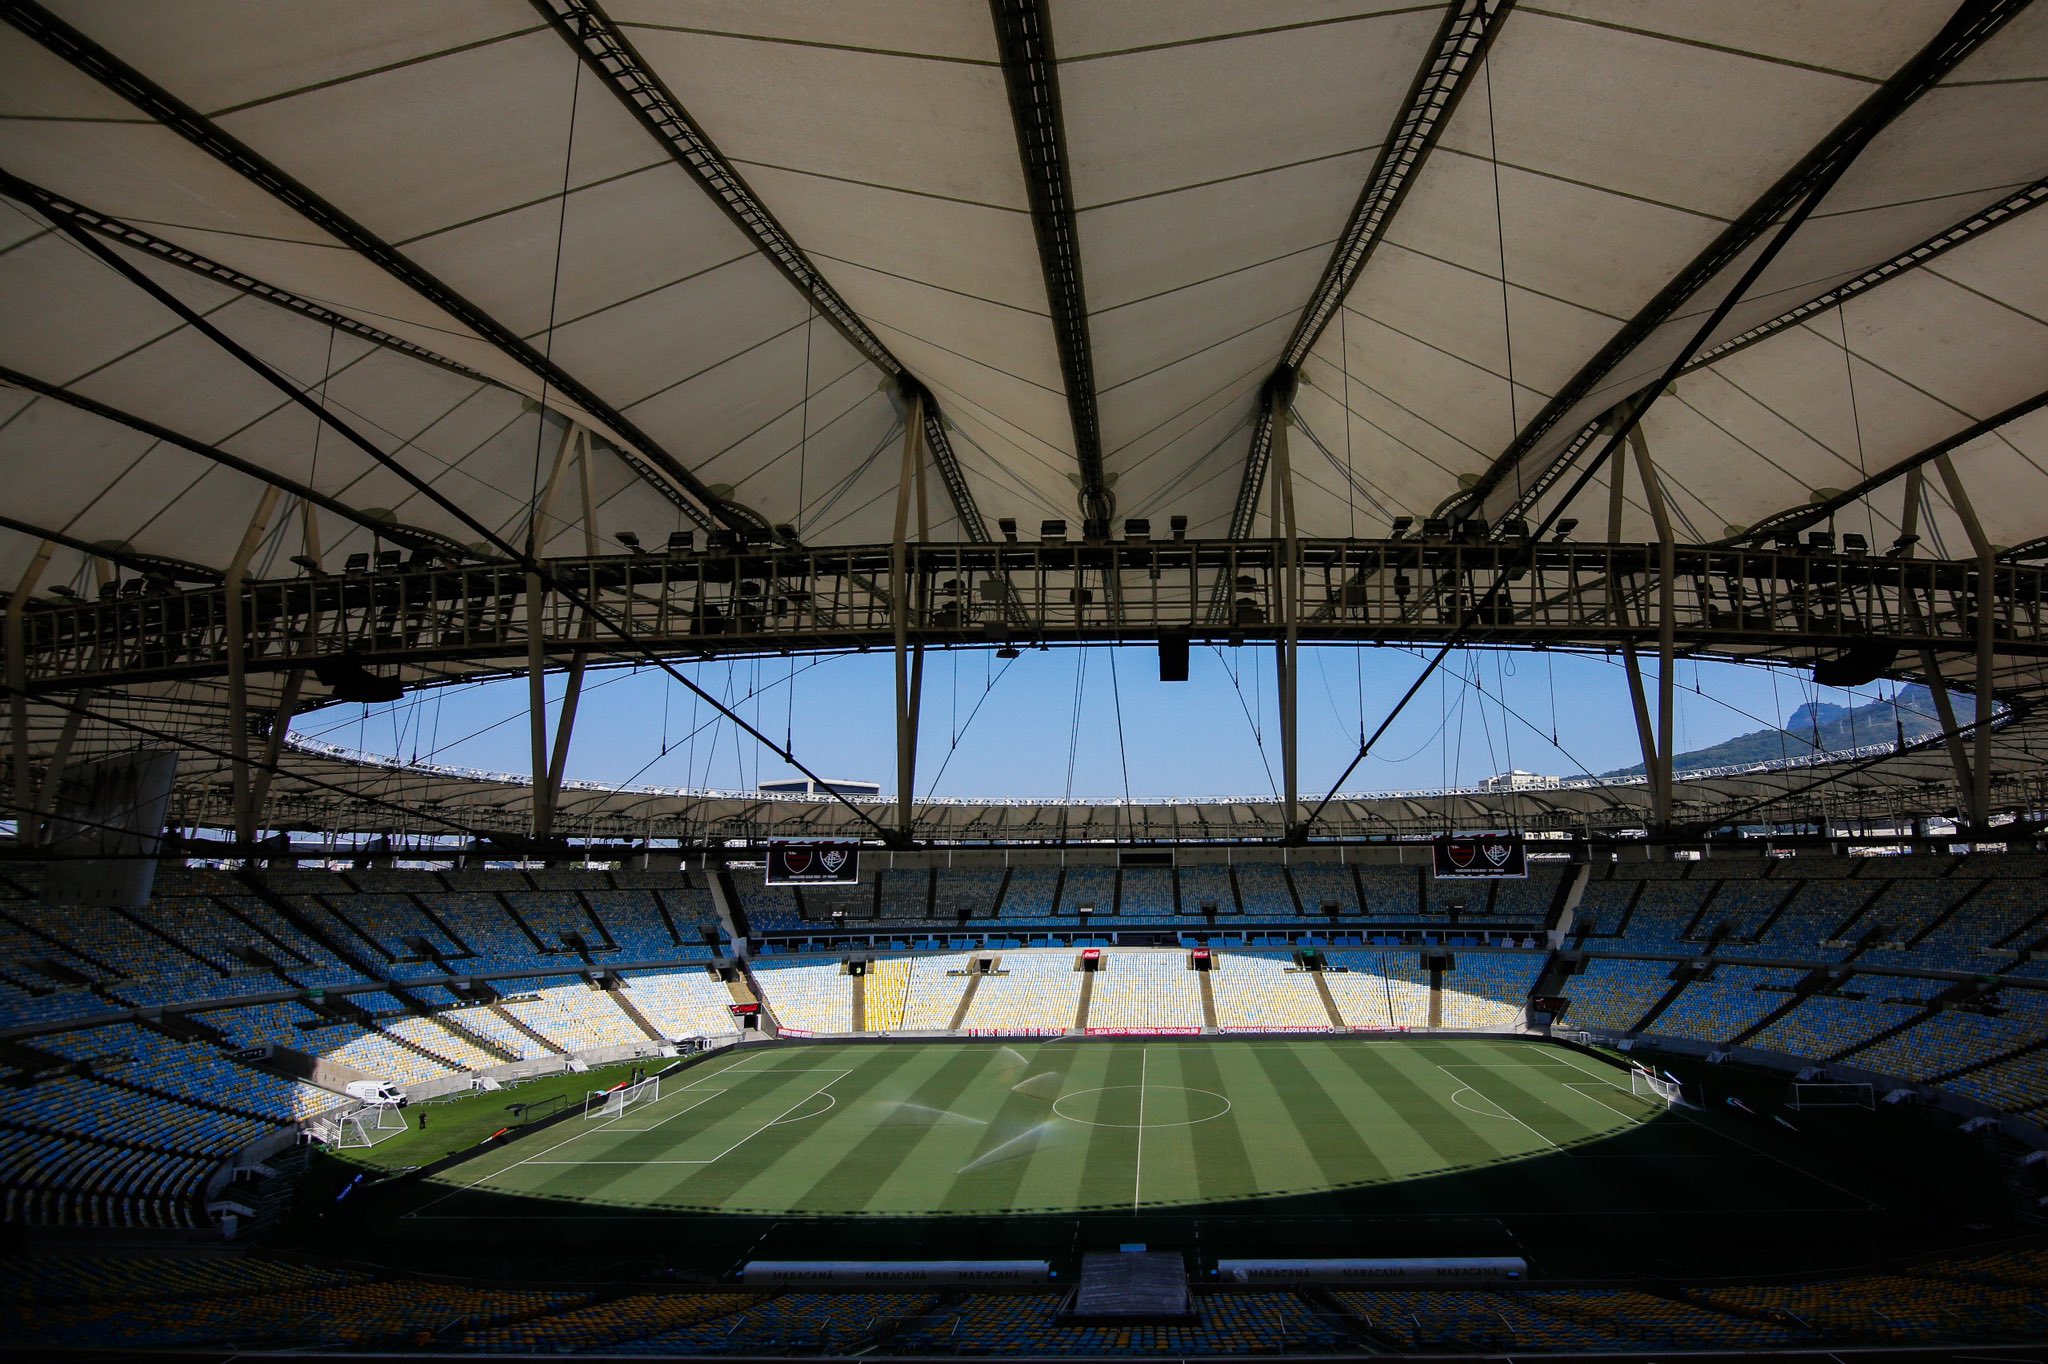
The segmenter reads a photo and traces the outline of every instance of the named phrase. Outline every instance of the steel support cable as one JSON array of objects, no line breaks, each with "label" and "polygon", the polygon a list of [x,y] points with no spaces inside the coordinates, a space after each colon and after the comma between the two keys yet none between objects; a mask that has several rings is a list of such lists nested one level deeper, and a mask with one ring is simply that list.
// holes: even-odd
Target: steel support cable
[{"label": "steel support cable", "polygon": [[[1956,740],[1974,739],[1980,724],[1988,722],[1975,719],[1908,743],[1905,748],[1852,761],[1838,771],[1832,771],[1810,783],[1796,788],[1789,784],[1785,792],[1772,794],[1728,813],[1718,815],[1710,822],[1696,822],[1688,827],[1695,834],[1731,822],[1775,802],[1784,801],[1829,787],[1872,767],[1900,756]],[[2012,717],[2013,712],[2007,711],[2003,717],[1994,714],[1988,721],[1994,731],[2000,728],[1999,719]],[[1913,790],[1906,782],[1894,782],[1883,788],[1889,790]]]},{"label": "steel support cable", "polygon": [[[236,761],[233,751],[181,734],[127,720],[46,694],[20,693],[0,682],[0,693],[25,696],[36,704],[47,705],[120,730],[196,752],[231,764]],[[486,836],[481,826],[463,824],[422,807],[407,806],[356,790],[337,782],[326,780],[251,756],[249,765],[285,778],[411,818],[425,819],[474,837]],[[387,769],[403,773],[403,766]]]},{"label": "steel support cable", "polygon": [[[1627,412],[1563,497],[1556,501],[1529,537],[1532,544],[1540,540],[1576,496],[1636,429],[1646,412],[1774,260],[1875,135],[1881,124],[1866,125],[1837,149],[1837,155],[1810,184],[1806,193],[1693,335],[1692,341],[1677,353],[1654,382],[1629,403]],[[1501,571],[1471,614],[1474,619],[1483,619],[1510,578],[1510,569]],[[1417,687],[1461,641],[1468,627],[1461,627],[1443,644],[1418,683]],[[1339,788],[1335,785],[1304,821],[1298,838],[1304,836]],[[1374,736],[1385,731],[1413,697],[1414,687],[1399,701]],[[1370,749],[1370,739],[1344,773],[1347,778]]]},{"label": "steel support cable", "polygon": [[[117,273],[123,276],[322,422],[330,424],[337,434],[469,529],[556,594],[583,610],[631,649],[725,713],[734,723],[787,763],[821,786],[825,781],[787,750],[708,694],[644,644],[592,597],[559,579],[542,560],[498,534],[428,482],[356,431],[353,426],[320,406],[262,360],[76,224],[54,219],[54,225]],[[827,791],[880,837],[888,838],[888,831],[838,791]]]},{"label": "steel support cable", "polygon": [[[1276,374],[1297,373],[1375,250],[1469,86],[1465,78],[1475,63],[1483,62],[1514,0],[1461,0],[1446,7],[1444,18],[1416,74],[1340,236],[1282,354]],[[1273,423],[1282,416],[1270,399],[1270,379],[1247,452],[1244,473],[1230,523],[1229,538],[1244,539],[1250,534],[1270,460]]]},{"label": "steel support cable", "polygon": [[459,321],[535,377],[552,386],[620,437],[614,452],[659,493],[706,531],[721,523],[749,534],[766,530],[758,515],[713,496],[697,476],[597,393],[545,359],[532,344],[379,237],[128,64],[32,0],[4,0],[0,16],[51,53],[195,146],[401,283],[405,287]]},{"label": "steel support cable", "polygon": [[[303,483],[165,427],[1,364],[0,382],[135,431],[283,491],[362,528],[385,540],[459,559],[470,552],[459,543],[436,532],[379,520],[335,498],[317,491],[310,477]],[[0,191],[13,178],[0,170]],[[317,475],[317,443],[313,471]]]},{"label": "steel support cable", "polygon": [[[1447,497],[1434,514],[1447,517],[1457,506],[1473,504],[1487,497],[1569,410],[1590,393],[1661,326],[1672,319],[1770,230],[1780,216],[1803,204],[1802,219],[1868,145],[1906,109],[1979,48],[2028,5],[2031,0],[1965,0],[1938,33],[1732,223],[1559,390],[1472,487]],[[1678,357],[1687,361],[1706,345],[1700,337]]]},{"label": "steel support cable", "polygon": [[625,112],[667,151],[672,161],[697,181],[712,203],[851,345],[886,375],[925,394],[925,442],[969,539],[984,544],[991,539],[930,390],[917,380],[840,295],[630,42],[622,28],[595,0],[531,0],[537,12],[609,88]]}]

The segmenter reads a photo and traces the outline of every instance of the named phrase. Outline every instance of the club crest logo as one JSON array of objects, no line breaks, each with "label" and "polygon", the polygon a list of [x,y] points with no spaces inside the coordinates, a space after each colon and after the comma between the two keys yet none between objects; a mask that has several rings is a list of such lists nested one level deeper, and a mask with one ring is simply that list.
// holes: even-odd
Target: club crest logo
[{"label": "club crest logo", "polygon": [[1470,843],[1453,843],[1446,846],[1446,854],[1452,863],[1461,869],[1471,865],[1475,850]]},{"label": "club crest logo", "polygon": [[824,852],[819,856],[819,860],[824,870],[829,874],[837,874],[846,864],[849,855],[844,851],[835,849]]},{"label": "club crest logo", "polygon": [[1512,850],[1507,844],[1489,844],[1484,847],[1483,851],[1488,863],[1497,868],[1506,866]]},{"label": "club crest logo", "polygon": [[791,874],[802,875],[810,869],[812,861],[811,850],[799,848],[788,848],[783,850],[782,855],[785,867]]}]

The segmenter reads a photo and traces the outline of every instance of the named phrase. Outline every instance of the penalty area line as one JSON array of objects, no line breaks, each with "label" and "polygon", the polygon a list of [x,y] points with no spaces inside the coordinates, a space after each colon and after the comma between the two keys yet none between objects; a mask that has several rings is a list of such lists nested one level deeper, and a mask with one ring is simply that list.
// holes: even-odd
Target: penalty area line
[{"label": "penalty area line", "polygon": [[[527,1164],[538,1163],[541,1158],[577,1140],[604,1130],[618,1120],[614,1118],[600,1122],[595,1128],[577,1132],[527,1158],[488,1172],[475,1180],[450,1191],[402,1215],[400,1220],[419,1218],[432,1208],[459,1194],[470,1192],[489,1181]],[[679,1092],[686,1091],[707,1080],[735,1069],[750,1057],[741,1057],[680,1087]]]}]

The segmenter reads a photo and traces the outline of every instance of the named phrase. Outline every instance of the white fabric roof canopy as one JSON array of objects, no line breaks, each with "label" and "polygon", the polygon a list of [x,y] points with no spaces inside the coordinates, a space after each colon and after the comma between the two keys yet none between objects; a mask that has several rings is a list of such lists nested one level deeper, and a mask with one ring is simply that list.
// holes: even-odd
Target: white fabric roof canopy
[{"label": "white fabric roof canopy", "polygon": [[[704,517],[705,492],[820,545],[888,539],[906,405],[890,373],[898,365],[934,401],[981,521],[1077,518],[1083,463],[1075,412],[1095,414],[1102,467],[1120,516],[1187,516],[1195,536],[1227,532],[1268,383],[1462,3],[1105,4],[1052,0],[1032,7],[1055,51],[1062,221],[1033,213],[1040,161],[1020,140],[1000,21],[984,0],[601,2],[597,7],[855,321],[836,322],[551,20],[573,0],[326,0],[291,6],[48,0],[0,32],[0,169],[36,190],[0,197],[0,365],[383,518],[467,544],[477,536],[58,230],[38,193],[133,229],[113,250],[500,535],[521,536],[569,421],[598,436],[591,532],[655,541]],[[1712,543],[1821,502],[1880,549],[1900,532],[1903,470],[1946,441],[1987,536],[2003,549],[2048,538],[2048,345],[2048,120],[2048,6],[1925,0],[1740,0],[1680,7],[1621,0],[1491,0],[1490,46],[1457,77],[1456,101],[1302,366],[1290,456],[1305,533],[1380,535],[1395,516],[1563,512],[1605,535],[1607,471],[1559,503],[1600,441],[1583,433],[1681,357],[1692,363],[1641,418],[1682,539]],[[260,480],[81,406],[0,384],[0,471],[8,516],[33,528],[222,571],[264,491]],[[1858,118],[1874,118],[1871,139],[1702,345],[1694,336],[1786,216],[1772,191]],[[285,574],[294,553],[333,563],[372,544],[363,524],[290,506],[272,521],[253,572]],[[1048,228],[1068,231],[1084,294],[1091,391],[1074,392],[1045,251]],[[1959,509],[1930,475],[1919,514],[1920,554],[1968,555]],[[1964,12],[1988,24],[1879,117],[1939,33]],[[580,553],[587,533],[580,493],[563,492],[540,525],[545,551]],[[231,138],[319,201],[302,199],[195,140],[193,126]],[[89,588],[106,565],[59,546],[41,582]],[[0,528],[0,585],[18,580],[42,537]],[[1631,469],[1620,536],[1655,533]],[[196,112],[182,133],[117,67]],[[963,521],[935,489],[929,537],[964,538]],[[35,36],[39,13],[77,30],[82,45]],[[1549,465],[1569,450],[1577,463],[1539,495]]]}]

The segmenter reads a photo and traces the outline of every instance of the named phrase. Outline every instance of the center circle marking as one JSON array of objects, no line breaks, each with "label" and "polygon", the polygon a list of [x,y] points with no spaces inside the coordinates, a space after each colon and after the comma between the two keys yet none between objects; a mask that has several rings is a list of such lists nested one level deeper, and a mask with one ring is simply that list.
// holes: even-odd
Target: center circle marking
[{"label": "center circle marking", "polygon": [[[1085,1125],[1129,1129],[1189,1126],[1217,1119],[1231,1111],[1232,1103],[1227,1097],[1210,1090],[1176,1085],[1119,1085],[1093,1088],[1063,1095],[1053,1105],[1053,1111],[1057,1116]],[[1109,1122],[1077,1116],[1064,1110],[1063,1106],[1091,1095],[1107,1094],[1120,1091],[1141,1091],[1156,1095],[1169,1091],[1176,1091],[1185,1095],[1204,1095],[1220,1104],[1211,1112],[1175,1121]],[[1197,1105],[1189,1104],[1190,1111]]]}]

